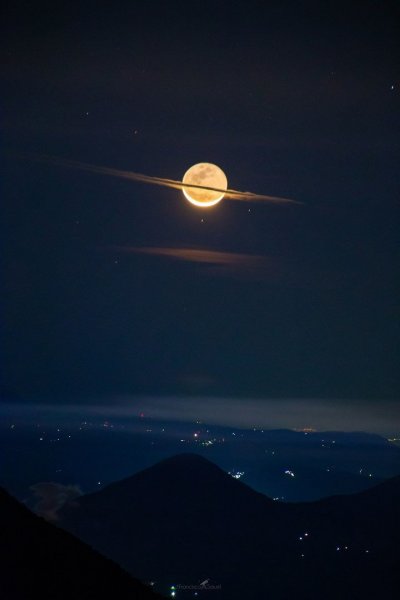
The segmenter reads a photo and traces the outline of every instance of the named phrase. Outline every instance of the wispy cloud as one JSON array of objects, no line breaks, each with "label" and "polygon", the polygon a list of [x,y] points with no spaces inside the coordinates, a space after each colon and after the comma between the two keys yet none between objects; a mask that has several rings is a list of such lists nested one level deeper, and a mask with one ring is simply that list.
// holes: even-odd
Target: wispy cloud
[{"label": "wispy cloud", "polygon": [[37,501],[34,507],[35,512],[49,521],[57,521],[59,518],[59,511],[66,505],[71,505],[75,499],[83,494],[82,491],[78,485],[65,485],[54,482],[40,482],[30,487],[37,499]]},{"label": "wispy cloud", "polygon": [[185,261],[192,262],[205,263],[218,265],[241,266],[257,265],[266,263],[266,258],[259,255],[254,255],[231,252],[216,251],[212,250],[191,248],[157,247],[129,247],[128,251],[159,256],[163,256]]},{"label": "wispy cloud", "polygon": [[278,276],[279,272],[279,264],[277,259],[260,255],[195,248],[165,247],[131,247],[118,247],[118,252],[141,254],[187,262],[207,265],[207,274],[237,277],[245,279],[263,279],[268,276],[273,277]]},{"label": "wispy cloud", "polygon": [[[44,156],[31,156],[30,158],[40,162],[44,162],[60,166],[83,170],[89,172],[121,178],[148,184],[166,187],[182,190],[184,185],[181,181],[142,174],[108,167],[92,165],[87,163],[42,155]],[[223,189],[207,186],[185,183],[185,188],[193,188],[221,192],[224,194],[224,198],[235,200],[259,202],[265,202],[279,204],[302,204],[292,199],[250,192],[246,191],[244,192],[232,189]]]},{"label": "wispy cloud", "polygon": [[229,251],[223,251],[197,247],[163,246],[114,246],[110,249],[119,253],[142,255],[158,258],[202,265],[202,273],[209,276],[226,277],[247,281],[262,281],[275,285],[281,285],[291,288],[303,288],[312,287],[320,289],[333,289],[341,284],[340,273],[316,268],[312,268],[293,257],[289,259],[279,256],[269,256]]}]

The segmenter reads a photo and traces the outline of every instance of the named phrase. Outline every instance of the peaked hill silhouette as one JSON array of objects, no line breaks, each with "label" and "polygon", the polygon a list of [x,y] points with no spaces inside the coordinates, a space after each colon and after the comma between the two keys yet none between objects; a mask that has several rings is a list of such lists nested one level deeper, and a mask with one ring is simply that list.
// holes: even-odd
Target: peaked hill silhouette
[{"label": "peaked hill silhouette", "polygon": [[316,502],[286,504],[273,501],[233,478],[206,459],[194,454],[183,454],[165,460],[127,479],[114,483],[95,493],[80,497],[74,506],[64,508],[61,524],[139,577],[156,579],[162,589],[173,583],[191,585],[208,578],[222,585],[221,591],[213,591],[213,599],[258,598],[286,599],[292,597],[306,600],[375,598],[379,597],[394,598],[393,591],[397,578],[397,537],[400,533],[399,514],[400,478],[395,478],[367,491],[351,496],[336,496]]}]

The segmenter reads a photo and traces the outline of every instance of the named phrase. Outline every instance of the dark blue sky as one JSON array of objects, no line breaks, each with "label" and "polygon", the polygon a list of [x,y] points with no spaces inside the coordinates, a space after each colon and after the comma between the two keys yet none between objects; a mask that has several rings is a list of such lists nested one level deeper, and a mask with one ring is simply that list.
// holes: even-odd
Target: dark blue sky
[{"label": "dark blue sky", "polygon": [[[394,3],[358,2],[320,7],[320,3],[280,3],[172,2],[139,7],[133,2],[79,7],[56,5],[52,11],[18,3],[8,12],[1,41],[4,61],[2,127],[5,210],[3,222],[4,338],[4,398],[80,400],[119,394],[181,394],[278,398],[368,399],[372,402],[398,398],[398,170],[399,89],[397,27]],[[294,198],[303,205],[283,206],[227,201],[203,212],[186,202],[179,191],[159,188],[35,161],[42,154],[180,180],[187,168],[198,161],[216,162],[226,173],[231,188]]]}]

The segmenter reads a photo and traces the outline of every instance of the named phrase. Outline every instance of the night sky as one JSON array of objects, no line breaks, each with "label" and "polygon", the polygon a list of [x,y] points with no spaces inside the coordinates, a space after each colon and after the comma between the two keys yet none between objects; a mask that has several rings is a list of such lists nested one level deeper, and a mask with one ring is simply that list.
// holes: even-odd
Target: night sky
[{"label": "night sky", "polygon": [[[250,398],[322,398],[333,406],[340,401],[391,402],[398,399],[398,190],[398,128],[399,124],[398,19],[393,3],[364,1],[359,3],[288,3],[202,2],[55,4],[51,10],[17,2],[7,13],[2,32],[2,174],[5,203],[2,230],[3,262],[3,398],[8,401],[83,402],[122,396],[229,397]],[[303,204],[285,205],[227,200],[208,210],[189,205],[180,191],[133,182],[35,160],[43,155],[181,180],[186,170],[197,162],[212,162],[223,168],[231,188],[296,199]]]}]

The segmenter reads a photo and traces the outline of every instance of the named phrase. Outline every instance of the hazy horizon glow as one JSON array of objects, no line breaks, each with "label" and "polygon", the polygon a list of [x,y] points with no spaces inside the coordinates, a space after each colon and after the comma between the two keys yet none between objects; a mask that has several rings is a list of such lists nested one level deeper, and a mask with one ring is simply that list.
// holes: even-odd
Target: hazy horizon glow
[{"label": "hazy horizon glow", "polygon": [[147,418],[181,422],[200,421],[204,423],[245,429],[254,427],[268,429],[297,429],[310,428],[320,431],[362,431],[388,436],[400,433],[400,416],[396,410],[396,401],[388,400],[373,403],[361,400],[350,403],[344,400],[308,399],[253,399],[233,398],[124,396],[124,397],[93,399],[85,403],[64,403],[60,404],[32,403],[16,403],[6,402],[0,403],[0,415],[24,419],[35,418],[45,415],[83,415],[97,417],[130,419],[138,417],[142,414]]}]

